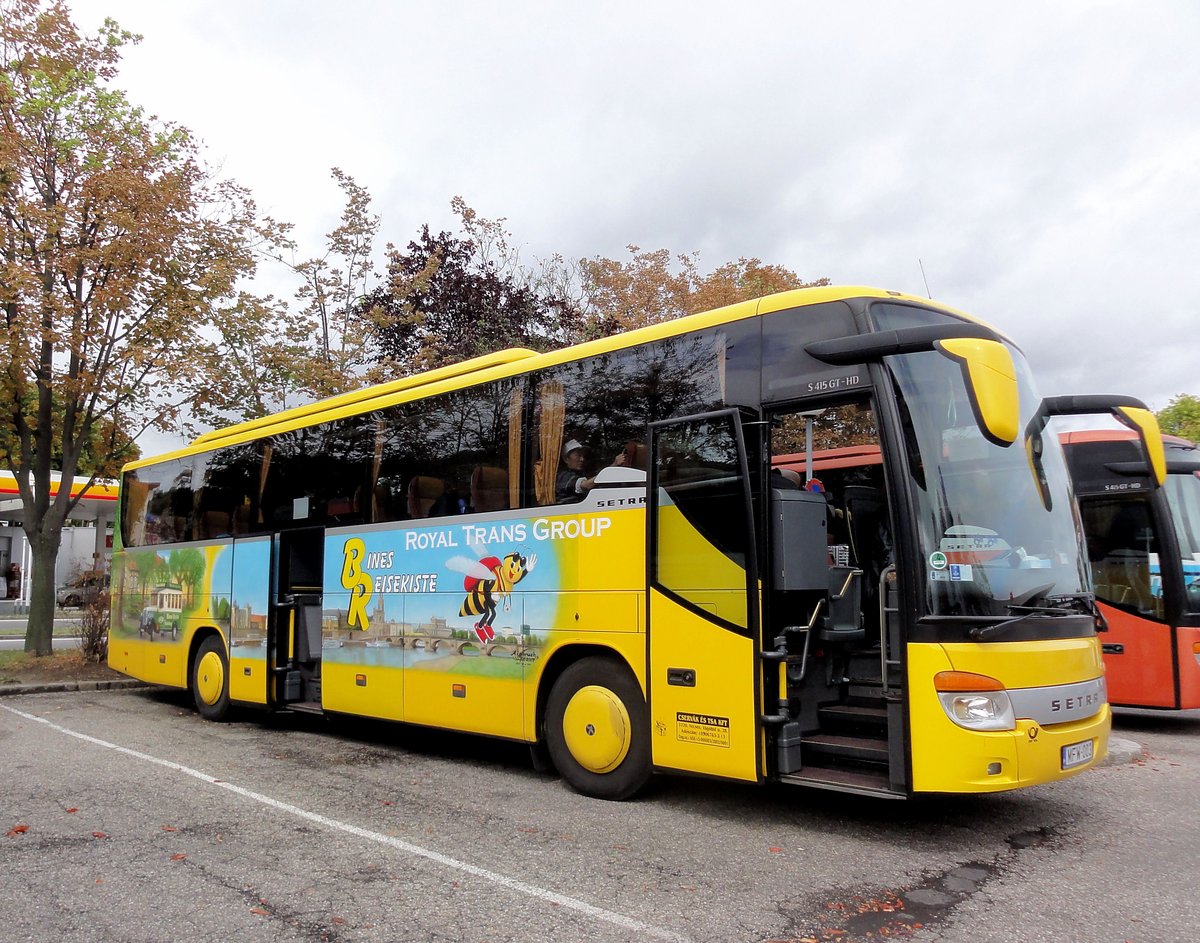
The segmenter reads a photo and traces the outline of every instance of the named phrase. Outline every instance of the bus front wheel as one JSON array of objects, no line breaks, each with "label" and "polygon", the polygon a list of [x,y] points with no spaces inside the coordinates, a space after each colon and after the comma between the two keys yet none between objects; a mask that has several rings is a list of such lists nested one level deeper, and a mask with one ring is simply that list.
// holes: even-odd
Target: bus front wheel
[{"label": "bus front wheel", "polygon": [[547,701],[546,739],[551,759],[561,775],[576,791],[596,798],[618,800],[630,798],[646,784],[651,774],[651,764],[647,707],[638,683],[627,668],[609,658],[589,657],[570,665],[555,682]]},{"label": "bus front wheel", "polygon": [[193,664],[191,684],[195,706],[201,716],[208,720],[219,721],[225,717],[229,706],[229,685],[228,662],[221,639],[216,635],[207,637],[200,645]]}]

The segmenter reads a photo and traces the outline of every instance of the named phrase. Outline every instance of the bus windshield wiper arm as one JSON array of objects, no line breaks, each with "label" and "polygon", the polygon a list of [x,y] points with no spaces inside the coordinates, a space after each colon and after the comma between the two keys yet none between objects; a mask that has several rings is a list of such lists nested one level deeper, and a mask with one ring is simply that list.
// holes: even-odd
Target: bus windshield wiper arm
[{"label": "bus windshield wiper arm", "polygon": [[[1052,618],[1062,617],[1062,615],[1080,615],[1079,609],[1065,606],[1018,606],[1010,605],[1005,607],[1010,612],[1018,613],[1011,619],[1005,619],[1000,623],[995,623],[991,625],[977,625],[967,634],[978,642],[982,642],[989,638],[996,636],[1034,615],[1048,615]],[[1066,595],[1049,597],[1045,599],[1067,599]],[[1078,596],[1078,602],[1087,598],[1083,596]]]},{"label": "bus windshield wiper arm", "polygon": [[972,640],[982,641],[1002,633],[1007,629],[1017,623],[1023,622],[1027,617],[1029,613],[1023,613],[1015,617],[1007,619],[1001,622],[985,626],[976,626],[970,629],[968,634]]}]

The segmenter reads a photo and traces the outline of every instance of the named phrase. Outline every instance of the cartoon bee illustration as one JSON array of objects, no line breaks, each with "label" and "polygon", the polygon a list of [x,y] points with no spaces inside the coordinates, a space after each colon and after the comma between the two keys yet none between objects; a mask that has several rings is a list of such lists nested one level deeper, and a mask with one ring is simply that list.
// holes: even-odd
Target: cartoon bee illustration
[{"label": "cartoon bee illustration", "polygon": [[487,554],[486,548],[473,547],[478,559],[456,556],[446,562],[449,568],[465,575],[464,588],[467,593],[459,612],[460,616],[481,616],[473,627],[480,642],[486,642],[496,637],[492,625],[497,613],[497,602],[502,601],[505,612],[511,609],[511,589],[534,569],[537,560],[536,553],[527,557],[516,551],[510,552],[501,559]]}]

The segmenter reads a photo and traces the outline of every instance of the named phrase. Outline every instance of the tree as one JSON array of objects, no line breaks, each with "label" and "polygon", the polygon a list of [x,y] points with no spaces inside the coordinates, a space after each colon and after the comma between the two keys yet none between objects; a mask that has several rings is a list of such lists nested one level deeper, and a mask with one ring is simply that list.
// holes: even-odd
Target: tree
[{"label": "tree", "polygon": [[372,325],[382,358],[400,371],[413,372],[438,367],[517,345],[547,351],[576,339],[573,329],[574,311],[560,300],[539,291],[530,273],[520,269],[515,252],[510,251],[502,220],[484,220],[457,197],[451,204],[462,221],[462,236],[443,231],[434,235],[426,224],[404,250],[388,247],[387,282],[369,293],[358,303],[357,314],[361,320]]},{"label": "tree", "polygon": [[299,276],[302,283],[296,297],[305,307],[291,319],[292,326],[281,342],[264,345],[265,350],[286,351],[282,359],[295,367],[290,373],[280,372],[281,388],[290,387],[319,399],[361,386],[364,368],[377,359],[371,344],[374,336],[368,317],[371,308],[361,302],[375,270],[371,255],[381,219],[370,212],[371,197],[368,191],[342,170],[335,168],[330,172],[347,199],[339,224],[327,235],[324,254],[297,261],[295,241],[283,240],[273,257]]},{"label": "tree", "polygon": [[[136,436],[149,427],[170,429],[185,410],[203,406],[209,392],[229,383],[215,336],[245,319],[254,302],[232,303],[239,279],[254,272],[254,245],[274,232],[270,221],[259,221],[248,194],[231,181],[215,181],[201,162],[198,144],[185,129],[147,115],[112,86],[123,46],[139,39],[108,20],[96,35],[80,35],[63,4],[5,0],[0,7],[0,308],[3,318],[4,365],[0,368],[0,450],[16,479],[32,556],[30,618],[25,648],[40,655],[51,652],[54,566],[76,479],[114,475]],[[50,498],[50,472],[57,459],[62,477],[57,496]],[[92,457],[86,473],[81,470],[85,452]]]},{"label": "tree", "polygon": [[1161,428],[1164,433],[1181,436],[1195,442],[1200,442],[1200,397],[1187,394],[1179,394],[1169,401],[1168,406],[1156,413]]},{"label": "tree", "polygon": [[784,290],[827,285],[828,278],[806,281],[790,270],[776,265],[765,265],[757,258],[743,258],[724,264],[706,275],[700,270],[698,253],[673,257],[664,249],[645,251],[634,245],[629,245],[630,258],[622,261],[598,257],[580,261],[585,332],[591,336],[602,336],[729,305]]}]

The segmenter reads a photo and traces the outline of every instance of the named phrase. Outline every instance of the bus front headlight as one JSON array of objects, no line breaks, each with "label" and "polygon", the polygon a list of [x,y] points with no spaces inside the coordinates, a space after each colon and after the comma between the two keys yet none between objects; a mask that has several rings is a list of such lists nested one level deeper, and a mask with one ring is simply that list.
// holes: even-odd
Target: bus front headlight
[{"label": "bus front headlight", "polygon": [[1010,698],[1000,682],[990,677],[966,672],[948,671],[938,673],[935,677],[935,684],[940,702],[948,717],[957,725],[972,730],[1015,730],[1015,717]]}]

